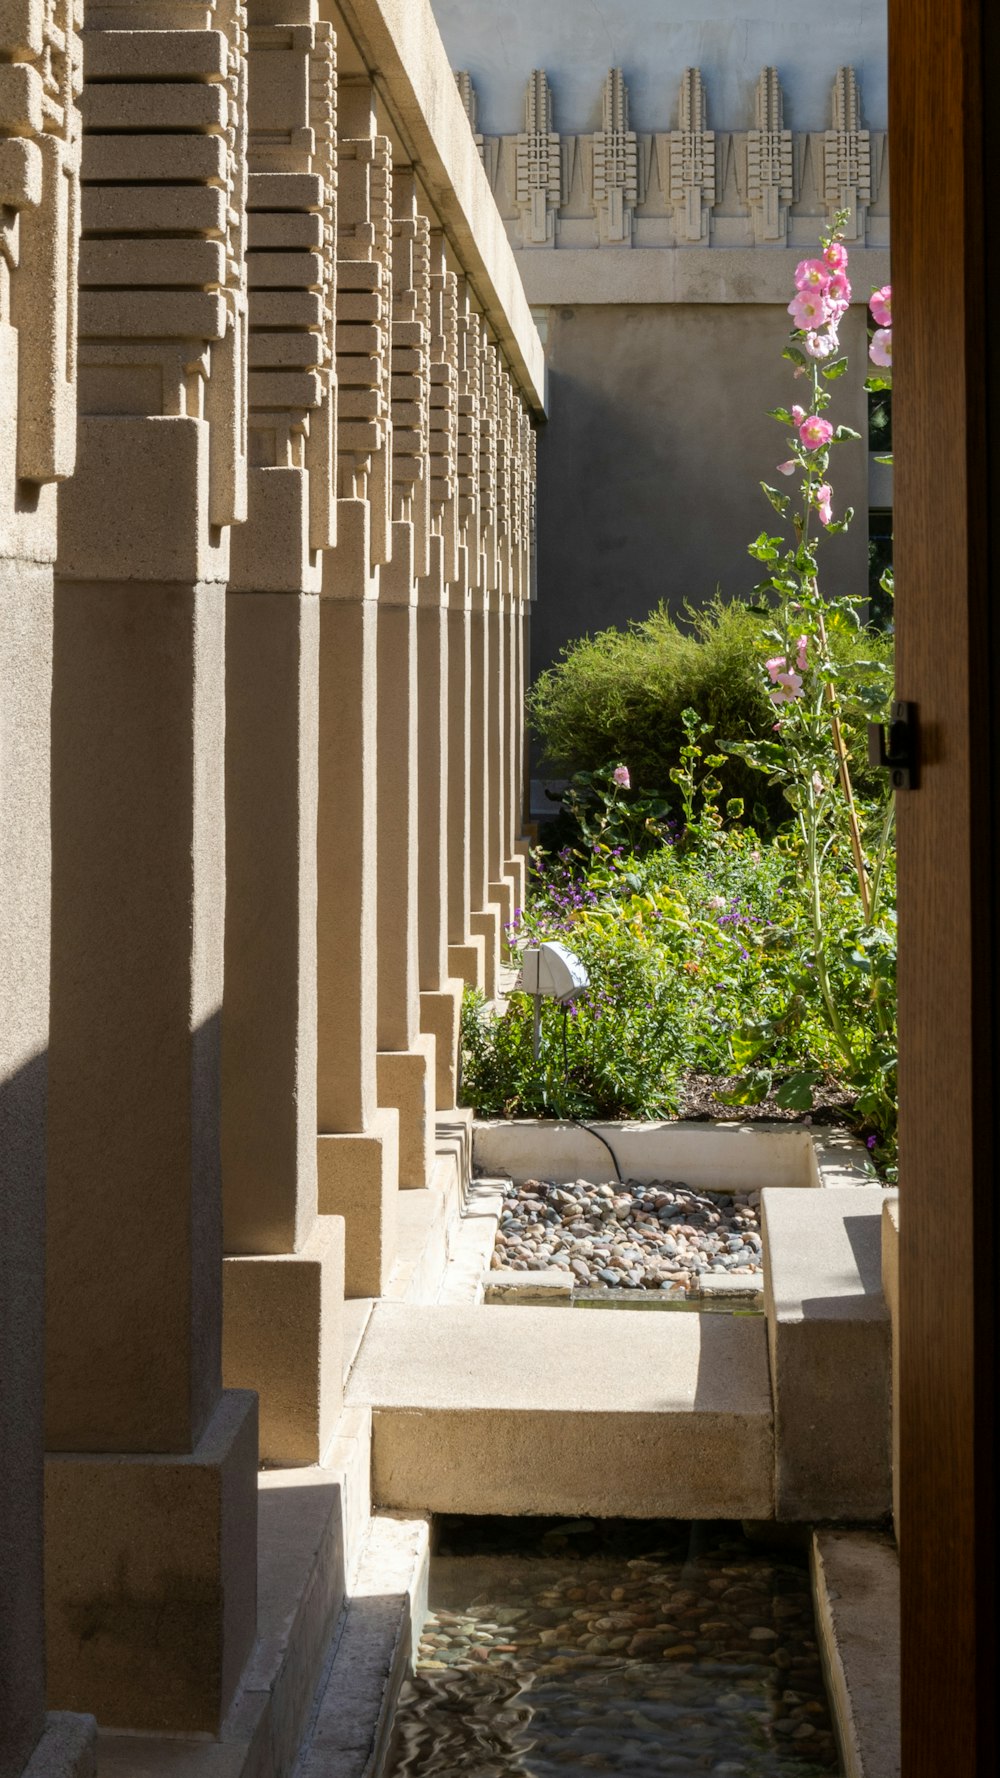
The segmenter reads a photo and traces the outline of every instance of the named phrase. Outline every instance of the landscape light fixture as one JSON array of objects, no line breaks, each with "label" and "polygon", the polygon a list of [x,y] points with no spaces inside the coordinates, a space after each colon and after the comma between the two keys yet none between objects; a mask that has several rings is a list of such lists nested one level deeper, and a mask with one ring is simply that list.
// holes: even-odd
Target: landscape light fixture
[{"label": "landscape light fixture", "polygon": [[533,1032],[533,1052],[536,1060],[540,1053],[541,1027],[541,1006],[543,998],[552,998],[564,1006],[589,985],[589,976],[583,962],[564,945],[553,940],[528,947],[522,954],[520,974],[516,986],[533,998],[534,1013]]}]

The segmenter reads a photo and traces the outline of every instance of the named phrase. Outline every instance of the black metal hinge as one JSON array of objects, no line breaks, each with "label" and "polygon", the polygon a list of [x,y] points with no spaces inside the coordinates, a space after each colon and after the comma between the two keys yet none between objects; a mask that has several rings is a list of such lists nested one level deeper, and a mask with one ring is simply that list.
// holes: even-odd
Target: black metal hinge
[{"label": "black metal hinge", "polygon": [[871,766],[888,769],[893,790],[914,790],[919,785],[919,736],[916,704],[908,701],[895,701],[890,705],[890,724],[868,723],[868,758]]}]

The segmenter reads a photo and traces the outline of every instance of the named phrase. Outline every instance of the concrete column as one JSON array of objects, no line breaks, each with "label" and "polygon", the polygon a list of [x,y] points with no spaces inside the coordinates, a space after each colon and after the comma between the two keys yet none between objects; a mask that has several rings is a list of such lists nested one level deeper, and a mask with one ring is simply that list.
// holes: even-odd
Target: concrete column
[{"label": "concrete column", "polygon": [[402,1188],[427,1188],[435,1158],[435,1038],[421,1032],[418,978],[417,749],[417,623],[412,524],[397,521],[393,526],[393,559],[380,575],[377,680],[378,716],[378,1102],[399,1112],[399,1183]]},{"label": "concrete column", "polygon": [[507,767],[504,812],[505,840],[505,873],[512,884],[515,914],[524,906],[526,889],[526,861],[517,848],[522,826],[524,737],[523,716],[524,689],[522,669],[521,566],[519,561],[519,571],[513,586],[505,618],[507,671],[505,677],[507,708],[505,757]]},{"label": "concrete column", "polygon": [[[0,141],[4,246],[0,254],[0,1778],[93,1778],[96,1725],[91,1714],[46,1713],[44,1590],[44,1342],[46,1163],[50,957],[50,737],[57,482],[72,471],[76,445],[73,333],[78,250],[81,42],[70,17],[57,47],[29,5],[13,0],[0,22],[0,55],[15,84],[0,87]],[[44,110],[20,95],[48,91]]]},{"label": "concrete column", "polygon": [[447,777],[448,913],[448,971],[471,987],[485,988],[485,941],[482,935],[473,933],[470,922],[471,900],[471,598],[468,580],[466,551],[459,552],[464,576],[450,588],[448,614],[448,773]]},{"label": "concrete column", "polygon": [[[333,84],[330,28],[312,23],[304,0],[296,34],[277,52],[264,8],[256,8],[250,34],[251,98],[249,109],[250,207],[264,231],[248,252],[250,334],[254,366],[249,378],[251,459],[247,522],[234,532],[226,625],[226,899],[222,1146],[224,1235],[223,1375],[227,1385],[258,1390],[261,1459],[275,1464],[320,1461],[342,1402],[343,1222],[335,1216],[317,1217],[316,1002],[319,603],[320,549],[334,543],[330,456],[332,369],[327,344],[332,325],[334,240],[327,194],[335,145],[309,130],[308,82]],[[315,221],[322,277],[319,315],[294,335],[302,361],[315,361],[310,378],[284,365],[288,337],[274,347],[275,292],[302,284],[301,256],[295,249],[304,217]],[[284,138],[276,151],[273,131],[280,120],[297,150],[294,168]]]},{"label": "concrete column", "polygon": [[418,943],[421,1028],[435,1037],[437,1109],[447,1109],[457,1103],[458,1054],[463,981],[449,972],[449,782],[450,772],[449,699],[449,624],[448,593],[443,574],[443,540],[432,539],[431,573],[418,584],[417,633],[418,739]]},{"label": "concrete column", "polygon": [[391,553],[390,323],[392,307],[391,144],[377,133],[375,89],[367,77],[352,76],[339,82],[337,322],[338,405],[337,544],[324,554],[320,625],[318,884],[318,1064],[317,1101],[319,1210],[345,1217],[345,1290],[348,1297],[383,1294],[397,1256],[398,1112],[377,1106],[377,623],[378,567]]},{"label": "concrete column", "polygon": [[319,1210],[344,1216],[346,1226],[345,1290],[348,1296],[383,1294],[395,1259],[398,1174],[398,1112],[377,1106],[377,575],[370,566],[369,508],[365,500],[338,501],[338,544],[326,557],[320,614],[317,1012],[318,1054],[317,1097]]},{"label": "concrete column", "polygon": [[[257,1402],[249,1392],[221,1390],[220,1012],[223,982],[225,586],[229,568],[229,526],[245,515],[243,169],[237,159],[246,82],[237,19],[188,54],[172,14],[147,7],[142,22],[165,27],[149,40],[150,65],[188,71],[160,90],[176,124],[134,160],[134,138],[118,131],[143,112],[147,87],[133,84],[146,33],[93,30],[87,68],[101,86],[103,128],[84,139],[77,471],[60,492],[52,724],[52,922],[46,1350],[46,1615],[49,1700],[58,1707],[91,1709],[107,1727],[217,1733],[255,1638]],[[173,211],[165,227],[162,289],[121,285],[136,202],[162,214],[146,190],[107,197],[108,182],[148,180],[158,194],[185,149],[195,156],[189,119],[211,81],[213,102],[224,109],[213,177],[221,183],[226,247],[220,289],[178,293],[169,271],[179,249]],[[194,228],[198,201],[217,207],[221,196],[190,187]],[[190,266],[214,272],[185,242]]]},{"label": "concrete column", "polygon": [[507,839],[506,819],[509,771],[507,740],[509,722],[507,611],[510,603],[505,572],[501,585],[491,595],[486,620],[488,631],[488,674],[486,688],[486,705],[488,772],[489,791],[486,810],[488,892],[490,901],[498,907],[501,917],[500,934],[501,954],[507,951],[507,930],[513,918],[514,897],[512,884],[506,873]]},{"label": "concrete column", "polygon": [[489,616],[490,590],[481,586],[472,589],[470,624],[470,831],[469,845],[471,914],[469,923],[472,933],[482,938],[485,948],[483,990],[489,1000],[498,994],[501,921],[500,910],[490,899],[489,887],[490,799],[492,795],[490,713],[491,638]]}]

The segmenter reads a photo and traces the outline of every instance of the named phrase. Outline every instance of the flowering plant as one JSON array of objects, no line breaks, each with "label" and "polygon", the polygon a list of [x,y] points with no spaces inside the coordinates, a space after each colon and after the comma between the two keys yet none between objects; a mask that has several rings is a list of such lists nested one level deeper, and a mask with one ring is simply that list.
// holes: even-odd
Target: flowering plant
[{"label": "flowering plant", "polygon": [[[815,972],[820,1001],[848,1083],[859,1092],[865,1112],[887,1136],[895,1121],[894,939],[879,921],[893,826],[893,804],[885,792],[871,831],[855,795],[842,714],[844,677],[831,649],[831,633],[843,624],[859,628],[867,591],[828,598],[820,583],[819,552],[826,537],[846,531],[853,515],[850,508],[836,518],[829,466],[836,447],[860,437],[851,427],[828,420],[834,385],[849,367],[840,350],[839,327],[852,295],[840,216],[817,257],[799,263],[795,294],[788,306],[794,330],[784,353],[804,387],[800,403],[772,410],[772,417],[789,430],[789,456],[777,468],[784,477],[798,477],[798,497],[762,482],[766,498],[785,525],[782,534],[760,533],[749,551],[767,570],[756,591],[769,602],[767,690],[776,714],[772,739],[733,747],[781,788],[794,814],[811,918],[810,970]],[[824,879],[829,866],[845,851],[851,859],[857,920],[845,964],[843,919],[831,923]],[[880,719],[891,693],[888,668],[873,649],[871,659],[853,657],[851,696]],[[866,994],[872,1009],[871,1039],[860,1046],[843,998]],[[767,1024],[756,1033],[754,1062],[765,1053],[774,1033]],[[873,299],[874,319],[890,320],[888,288]],[[872,351],[891,359],[891,346],[876,334]]]}]

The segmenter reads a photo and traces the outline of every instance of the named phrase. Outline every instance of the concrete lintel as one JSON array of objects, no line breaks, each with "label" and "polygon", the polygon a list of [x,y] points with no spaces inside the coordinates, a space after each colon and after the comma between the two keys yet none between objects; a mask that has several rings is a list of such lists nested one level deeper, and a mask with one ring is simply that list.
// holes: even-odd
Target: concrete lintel
[{"label": "concrete lintel", "polygon": [[[807,253],[806,249],[701,247],[646,247],[617,252],[564,247],[545,251],[521,251],[515,257],[531,307],[592,305],[713,304],[786,305],[794,288],[794,268]],[[864,248],[851,251],[850,266],[856,304],[865,305],[871,290],[889,281],[890,257],[888,248]]]},{"label": "concrete lintel", "polygon": [[543,348],[529,310],[514,255],[482,165],[429,0],[338,0],[338,9],[365,62],[481,308],[495,334],[528,406],[541,419],[545,413],[545,372]]}]

